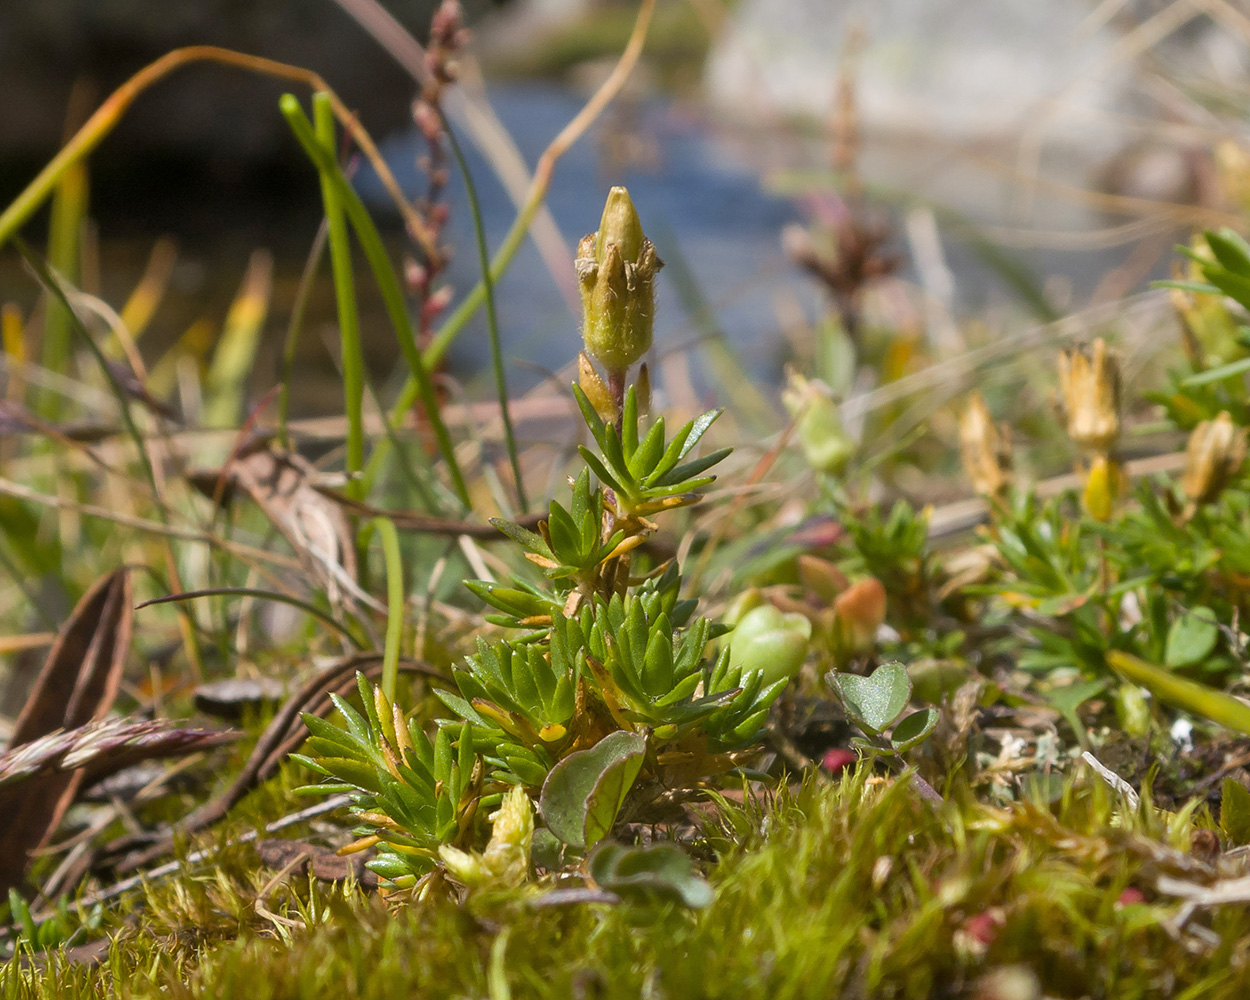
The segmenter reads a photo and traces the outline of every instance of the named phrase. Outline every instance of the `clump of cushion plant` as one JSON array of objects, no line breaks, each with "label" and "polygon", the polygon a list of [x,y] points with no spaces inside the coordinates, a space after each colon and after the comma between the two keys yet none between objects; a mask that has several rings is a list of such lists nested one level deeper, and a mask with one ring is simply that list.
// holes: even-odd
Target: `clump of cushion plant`
[{"label": "clump of cushion plant", "polygon": [[[363,843],[379,848],[371,865],[389,890],[412,889],[435,872],[479,883],[494,871],[488,817],[495,822],[495,854],[508,853],[507,881],[517,881],[517,846],[530,843],[523,819],[535,803],[540,835],[563,842],[566,858],[588,850],[624,822],[662,819],[675,803],[738,768],[755,746],[771,704],[805,659],[806,634],[789,637],[784,658],[758,635],[735,656],[728,645],[709,657],[709,642],[729,629],[696,614],[696,601],[682,597],[680,569],[674,560],[654,564],[644,546],[658,527],[652,518],[697,503],[714,478],[707,473],[728,451],[697,455],[696,448],[719,414],[710,411],[669,434],[663,416],[645,420],[639,390],[628,376],[651,342],[657,258],[624,187],[611,190],[599,232],[583,239],[577,267],[584,294],[586,345],[574,394],[595,447],[579,449],[585,468],[573,479],[567,501],[552,501],[537,531],[497,518],[493,523],[521,547],[535,573],[506,582],[468,581],[467,586],[493,609],[486,621],[514,630],[510,637],[478,645],[453,672],[455,689],[437,692],[451,717],[435,721],[432,738],[381,691],[360,679],[363,713],[340,701],[341,727],[312,717],[303,762],[327,779],[315,791],[351,792]],[[500,823],[523,832],[500,835]],[[605,366],[605,380],[590,358]]]}]

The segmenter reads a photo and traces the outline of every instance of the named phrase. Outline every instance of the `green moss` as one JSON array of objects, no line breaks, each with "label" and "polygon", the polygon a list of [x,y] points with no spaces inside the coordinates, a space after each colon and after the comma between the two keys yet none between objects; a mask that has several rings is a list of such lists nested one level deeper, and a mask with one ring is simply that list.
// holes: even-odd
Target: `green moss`
[{"label": "green moss", "polygon": [[[1250,985],[1250,913],[1233,906],[1194,920],[1215,933],[1210,940],[1164,930],[1181,905],[1152,893],[1156,875],[1186,862],[1178,847],[1206,817],[1159,811],[1149,804],[1130,814],[1102,787],[1070,780],[1054,808],[1026,803],[995,811],[958,792],[938,811],[917,800],[904,782],[876,783],[862,770],[837,785],[812,782],[742,806],[725,804],[708,824],[704,851],[717,894],[709,909],[695,913],[669,906],[532,908],[519,897],[492,900],[489,911],[440,899],[389,913],[378,898],[293,878],[273,887],[242,846],[224,852],[219,867],[148,890],[141,933],[124,930],[102,965],[93,969],[56,963],[44,972],[0,971],[2,996],[296,997],[488,996],[539,997],[914,997],[973,995],[982,976],[1019,965],[1049,997],[1238,996]],[[1142,891],[1145,902],[1123,902],[1129,888]]]}]

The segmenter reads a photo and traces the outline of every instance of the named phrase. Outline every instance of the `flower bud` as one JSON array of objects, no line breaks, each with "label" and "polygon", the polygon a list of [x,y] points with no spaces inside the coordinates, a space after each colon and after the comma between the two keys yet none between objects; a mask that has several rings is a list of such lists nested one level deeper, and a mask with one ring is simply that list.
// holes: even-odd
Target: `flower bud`
[{"label": "flower bud", "polygon": [[807,591],[821,601],[830,604],[849,586],[849,581],[839,568],[831,561],[806,553],[798,555],[796,562],[800,580]]},{"label": "flower bud", "polygon": [[1120,433],[1120,399],[1121,393],[1119,365],[1114,355],[1109,353],[1105,341],[1099,337],[1092,345],[1092,352],[1084,349],[1060,352],[1058,363],[1060,388],[1067,422],[1067,432],[1071,440],[1079,446],[1104,454],[1109,452]]},{"label": "flower bud", "polygon": [[1084,504],[1088,513],[1097,520],[1105,522],[1109,520],[1120,502],[1128,492],[1129,486],[1128,479],[1121,466],[1116,461],[1100,455],[1094,460],[1087,477],[1084,493]]},{"label": "flower bud", "polygon": [[730,650],[731,664],[742,666],[744,673],[762,670],[764,686],[796,676],[805,661],[812,629],[809,619],[798,613],[784,613],[771,604],[763,604],[746,613],[740,620],[730,638]]},{"label": "flower bud", "polygon": [[875,578],[869,577],[854,583],[834,601],[834,638],[837,658],[843,660],[871,653],[875,646],[877,632],[885,620],[887,605],[887,595],[881,582]]},{"label": "flower bud", "polygon": [[796,421],[796,434],[808,464],[816,471],[835,476],[843,471],[854,454],[856,447],[843,426],[838,407],[828,387],[818,380],[809,380],[791,369],[787,373],[787,385],[782,394],[783,403]]},{"label": "flower bud", "polygon": [[1118,724],[1128,734],[1135,737],[1142,737],[1149,734],[1151,726],[1151,709],[1142,688],[1135,684],[1123,683],[1112,694]]},{"label": "flower bud", "polygon": [[588,353],[612,372],[623,372],[642,357],[651,346],[655,303],[654,278],[662,265],[652,244],[644,235],[639,217],[625,187],[612,187],[607,199],[598,232],[585,236],[579,244],[576,267],[584,312],[584,340]]},{"label": "flower bud", "polygon": [[651,378],[648,364],[644,361],[640,366],[634,385],[639,415],[647,415],[651,413],[652,401],[652,391]]},{"label": "flower bud", "polygon": [[960,419],[960,441],[963,466],[977,493],[986,497],[994,497],[1004,493],[1011,481],[1011,463],[1009,430],[1004,426],[1001,431],[995,425],[980,392],[973,392]]},{"label": "flower bud", "polygon": [[1186,494],[1196,505],[1213,501],[1239,469],[1246,457],[1247,447],[1246,430],[1236,426],[1228,412],[1223,410],[1214,420],[1200,422],[1192,432],[1186,449],[1186,465],[1181,486]]}]

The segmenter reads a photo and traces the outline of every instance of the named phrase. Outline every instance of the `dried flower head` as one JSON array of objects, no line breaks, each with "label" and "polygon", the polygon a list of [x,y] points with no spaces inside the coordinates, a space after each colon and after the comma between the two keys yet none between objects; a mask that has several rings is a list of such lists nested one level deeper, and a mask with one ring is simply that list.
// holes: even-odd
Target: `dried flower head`
[{"label": "dried flower head", "polygon": [[645,237],[640,220],[626,189],[617,185],[609,192],[598,231],[583,238],[579,245],[576,267],[584,311],[584,338],[587,352],[612,372],[622,373],[641,358],[651,346],[655,303],[654,279],[662,264],[651,242]]},{"label": "dried flower head", "polygon": [[1094,341],[1091,351],[1084,348],[1061,352],[1058,361],[1060,387],[1070,440],[1080,446],[1102,454],[1109,453],[1120,433],[1121,387],[1119,364],[1101,337]]},{"label": "dried flower head", "polygon": [[1005,492],[1011,481],[1011,457],[1009,428],[996,426],[980,393],[974,391],[960,419],[960,443],[963,466],[977,493],[987,497],[997,496]]},{"label": "dried flower head", "polygon": [[1246,430],[1235,425],[1229,413],[1223,410],[1215,419],[1199,423],[1192,432],[1187,446],[1185,471],[1182,480],[1184,493],[1196,504],[1203,504],[1215,499],[1241,466],[1246,456],[1247,448]]}]

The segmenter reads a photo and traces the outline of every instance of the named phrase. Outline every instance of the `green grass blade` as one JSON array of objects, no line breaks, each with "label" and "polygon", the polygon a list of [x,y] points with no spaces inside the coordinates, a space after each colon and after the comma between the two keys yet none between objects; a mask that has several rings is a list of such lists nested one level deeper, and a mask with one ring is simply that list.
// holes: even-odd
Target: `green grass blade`
[{"label": "green grass blade", "polygon": [[[350,242],[342,197],[331,170],[322,168],[319,172],[325,211],[339,325],[347,434],[346,443],[347,494],[353,499],[362,499],[364,485],[360,478],[364,463],[363,408],[364,363],[359,324],[359,313],[354,281]],[[327,94],[317,93],[312,96],[315,138],[323,152],[332,160],[336,159],[334,116]]]},{"label": "green grass blade", "polygon": [[509,398],[500,341],[499,328],[489,254],[476,188],[462,150],[453,130],[440,109],[440,117],[452,151],[465,185],[474,226],[486,303],[489,341],[506,447],[515,480],[519,509],[523,512],[529,510],[509,408]]},{"label": "green grass blade", "polygon": [[[323,175],[327,176],[338,191],[348,218],[373,272],[403,353],[410,369],[410,384],[417,386],[407,407],[420,398],[436,438],[439,451],[447,465],[455,492],[466,508],[471,506],[467,486],[455,457],[451,439],[441,415],[429,369],[418,348],[399,281],[395,274],[379,234],[366,208],[335,162],[317,142],[312,125],[295,97],[287,93],[280,101],[281,110],[301,146]],[[372,459],[364,477],[365,492],[377,473],[378,462]],[[375,450],[375,460],[381,448]]]},{"label": "green grass blade", "polygon": [[1106,661],[1118,673],[1130,681],[1146,688],[1159,700],[1201,716],[1228,728],[1250,736],[1250,705],[1223,692],[1199,683],[1121,651],[1111,650],[1106,653]]}]

